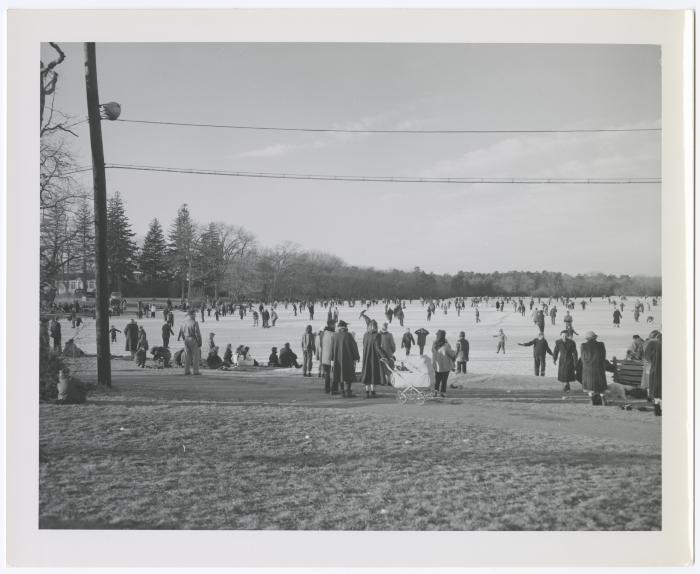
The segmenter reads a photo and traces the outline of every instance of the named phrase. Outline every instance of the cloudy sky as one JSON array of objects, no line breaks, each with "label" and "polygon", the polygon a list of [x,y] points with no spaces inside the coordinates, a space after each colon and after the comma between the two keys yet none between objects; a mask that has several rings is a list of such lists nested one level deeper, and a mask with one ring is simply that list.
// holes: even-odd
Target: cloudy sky
[{"label": "cloudy sky", "polygon": [[[97,49],[100,101],[119,101],[123,119],[311,128],[452,130],[457,129],[514,130],[661,127],[661,50],[654,46],[308,44],[98,44]],[[121,191],[135,232],[142,238],[153,216],[168,228],[180,204],[187,203],[197,222],[222,221],[249,227],[266,246],[290,239],[305,248],[329,251],[356,265],[410,269],[416,266],[433,272],[531,270],[660,275],[661,257],[660,184],[605,185],[519,184],[491,185],[299,181],[107,170],[108,192]],[[240,171],[382,176],[455,177],[653,178],[661,176],[661,137],[660,132],[537,134],[342,134],[239,130],[102,122],[106,163]],[[67,57],[61,68],[55,107],[78,119],[86,117],[83,46],[62,43]],[[74,149],[80,165],[90,165],[88,124],[75,127]],[[90,186],[89,172],[81,179]],[[42,58],[51,52],[43,45]]]}]

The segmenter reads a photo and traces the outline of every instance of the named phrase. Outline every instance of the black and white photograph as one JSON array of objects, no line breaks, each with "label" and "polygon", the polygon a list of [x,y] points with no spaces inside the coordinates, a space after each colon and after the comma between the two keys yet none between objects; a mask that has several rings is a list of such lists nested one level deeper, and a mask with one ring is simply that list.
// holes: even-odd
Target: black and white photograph
[{"label": "black and white photograph", "polygon": [[504,532],[663,533],[667,526],[665,453],[662,348],[680,301],[669,302],[666,205],[664,85],[666,53],[654,43],[246,41],[74,41],[57,36],[40,44],[39,130],[39,260],[25,259],[39,277],[38,302],[38,379],[22,382],[38,388],[38,531]]},{"label": "black and white photograph", "polygon": [[[40,525],[45,528],[407,530],[657,530],[661,527],[662,319],[660,206],[661,54],[657,46],[245,44],[47,44],[42,47],[41,221],[42,339],[41,352]],[[103,147],[106,198],[102,218],[95,217],[92,184],[95,146]],[[105,260],[96,257],[96,234],[104,234]],[[96,273],[103,273],[103,300],[96,293]],[[90,111],[102,127],[91,134]]]}]

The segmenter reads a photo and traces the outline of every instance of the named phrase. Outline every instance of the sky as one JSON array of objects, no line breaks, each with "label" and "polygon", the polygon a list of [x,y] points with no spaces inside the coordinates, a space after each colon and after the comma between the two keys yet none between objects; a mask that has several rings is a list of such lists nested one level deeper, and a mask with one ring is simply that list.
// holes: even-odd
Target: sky
[{"label": "sky", "polygon": [[[661,128],[661,63],[659,46],[459,44],[122,44],[97,44],[100,102],[115,101],[122,105],[122,119],[313,128],[446,130],[465,129],[509,130]],[[266,246],[290,240],[307,249],[331,252],[352,265],[405,269],[419,268],[436,273],[547,270],[571,273],[661,274],[661,185],[467,184],[303,181],[160,173],[107,169],[107,193],[121,192],[136,236],[142,238],[154,216],[167,228],[184,202],[197,222],[220,221],[246,227]],[[659,178],[661,174],[661,132],[445,134],[343,134],[234,130],[102,121],[106,163],[254,172],[423,177]],[[55,107],[78,120],[86,117],[83,44],[61,44],[67,59],[60,65]],[[70,138],[79,165],[90,165],[90,141],[86,122],[75,127],[78,138]],[[88,190],[92,180],[89,171],[79,177]],[[44,45],[41,58],[49,58],[52,50]]]}]

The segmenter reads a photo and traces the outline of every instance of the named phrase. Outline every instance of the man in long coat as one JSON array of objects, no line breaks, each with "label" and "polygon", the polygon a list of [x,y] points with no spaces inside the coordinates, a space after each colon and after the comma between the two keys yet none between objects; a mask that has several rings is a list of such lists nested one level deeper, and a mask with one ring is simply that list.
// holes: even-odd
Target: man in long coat
[{"label": "man in long coat", "polygon": [[662,382],[662,348],[661,333],[655,330],[650,333],[649,337],[644,346],[644,357],[649,365],[649,394],[654,400],[654,407],[656,416],[661,416]]},{"label": "man in long coat", "polygon": [[356,341],[348,331],[346,322],[342,320],[338,322],[338,330],[333,336],[331,342],[331,357],[333,373],[333,386],[336,388],[342,382],[342,397],[347,398],[352,397],[351,385],[355,380],[355,363],[360,360],[358,347]]},{"label": "man in long coat", "polygon": [[553,353],[553,362],[556,366],[559,359],[558,373],[557,379],[564,384],[563,392],[570,392],[570,382],[575,381],[576,379],[575,371],[578,360],[578,353],[575,342],[570,337],[568,331],[565,330],[561,332],[561,338],[556,341]]},{"label": "man in long coat", "polygon": [[581,344],[582,385],[592,398],[592,404],[597,405],[602,404],[600,396],[604,393],[607,388],[607,384],[605,368],[606,351],[605,346],[602,342],[597,341],[597,336],[593,331],[589,331],[584,335],[587,341]]},{"label": "man in long coat", "polygon": [[132,318],[123,331],[125,339],[125,350],[131,352],[132,361],[135,357],[138,345],[139,335],[139,331],[138,326],[135,320]]},{"label": "man in long coat", "polygon": [[[381,346],[387,358],[389,365],[393,370],[395,361],[396,344],[393,335],[388,330],[388,324],[384,322],[382,329],[379,331]],[[387,383],[386,379],[383,384]]]},{"label": "man in long coat", "polygon": [[373,319],[368,325],[368,329],[363,338],[363,358],[361,382],[365,385],[366,398],[376,397],[375,384],[383,384],[385,374],[381,364],[380,359],[387,359],[387,355],[381,346],[381,337],[378,332],[378,325]]}]

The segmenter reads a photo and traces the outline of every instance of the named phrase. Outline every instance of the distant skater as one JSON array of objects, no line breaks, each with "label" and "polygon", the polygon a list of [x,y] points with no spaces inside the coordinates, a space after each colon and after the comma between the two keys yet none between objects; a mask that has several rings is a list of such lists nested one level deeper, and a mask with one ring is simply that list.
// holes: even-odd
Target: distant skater
[{"label": "distant skater", "polygon": [[504,355],[506,353],[505,342],[506,344],[507,337],[503,331],[503,329],[499,329],[499,333],[493,336],[493,337],[498,339],[497,344],[497,354],[502,350]]}]

